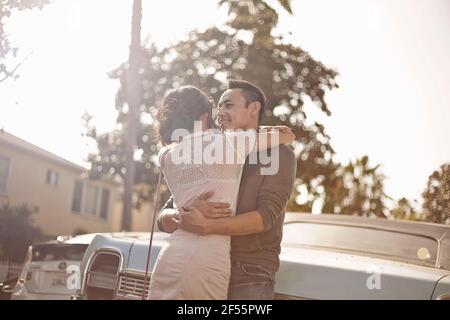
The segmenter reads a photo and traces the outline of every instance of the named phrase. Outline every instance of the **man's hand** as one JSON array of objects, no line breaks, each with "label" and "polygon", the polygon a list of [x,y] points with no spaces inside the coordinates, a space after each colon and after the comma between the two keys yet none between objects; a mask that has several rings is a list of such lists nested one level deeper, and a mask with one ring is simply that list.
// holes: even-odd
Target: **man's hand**
[{"label": "man's hand", "polygon": [[203,214],[199,210],[192,206],[188,211],[180,211],[180,216],[178,221],[176,221],[178,228],[194,233],[202,235],[214,234],[219,235],[245,235],[259,233],[264,231],[264,224],[261,216],[258,211],[253,211],[235,216],[227,217],[220,219],[211,219],[205,218]]},{"label": "man's hand", "polygon": [[221,218],[230,216],[232,213],[229,203],[221,202],[212,202],[207,200],[213,196],[214,192],[213,191],[209,191],[204,193],[199,196],[191,203],[190,207],[194,207],[202,213],[205,218]]},{"label": "man's hand", "polygon": [[173,220],[177,225],[178,228],[183,229],[190,232],[202,235],[208,234],[208,227],[211,220],[207,218],[203,215],[201,211],[194,207],[190,207],[188,211],[182,210],[180,212],[178,220]]},{"label": "man's hand", "polygon": [[168,233],[173,233],[178,227],[179,212],[177,210],[173,209],[165,209],[162,213],[161,222],[163,230]]}]

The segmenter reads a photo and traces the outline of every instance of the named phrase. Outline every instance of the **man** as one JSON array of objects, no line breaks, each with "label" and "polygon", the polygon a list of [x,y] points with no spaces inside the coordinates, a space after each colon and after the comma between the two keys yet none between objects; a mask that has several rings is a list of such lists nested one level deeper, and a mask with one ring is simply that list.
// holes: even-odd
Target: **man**
[{"label": "man", "polygon": [[[261,175],[261,170],[263,166],[260,161],[255,162],[249,161],[251,154],[247,159],[243,169],[235,216],[230,216],[231,212],[227,203],[207,201],[213,193],[206,193],[197,198],[189,211],[173,209],[173,199],[169,199],[161,211],[158,220],[159,229],[166,232],[172,232],[179,228],[199,234],[210,234],[231,235],[231,276],[228,294],[228,299],[260,300],[273,298],[275,273],[279,266],[280,243],[282,236],[282,229],[286,206],[293,188],[296,168],[294,153],[289,146],[281,145],[278,149],[279,159],[278,170],[271,175]],[[218,118],[219,124],[222,130],[251,129],[257,130],[265,110],[266,100],[264,93],[256,86],[246,81],[238,80],[231,80],[227,89],[222,95],[219,103]]]}]

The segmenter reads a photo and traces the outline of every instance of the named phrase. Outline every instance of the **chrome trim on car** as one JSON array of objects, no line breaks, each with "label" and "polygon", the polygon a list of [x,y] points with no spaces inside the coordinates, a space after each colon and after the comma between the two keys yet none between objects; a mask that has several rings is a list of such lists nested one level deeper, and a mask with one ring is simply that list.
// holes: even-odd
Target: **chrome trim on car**
[{"label": "chrome trim on car", "polygon": [[[144,282],[144,273],[140,272],[131,271],[127,271],[121,273],[119,277],[119,282],[116,297],[123,299],[131,299],[136,300],[142,298]],[[149,286],[150,282],[151,274],[148,274],[146,282],[146,294],[148,294]]]},{"label": "chrome trim on car", "polygon": [[[88,278],[89,271],[91,268],[92,264],[96,257],[100,254],[108,254],[115,255],[119,257],[119,265],[117,271],[115,275],[118,279],[118,277],[120,273],[124,268],[123,261],[123,257],[122,253],[118,250],[113,248],[99,248],[94,251],[94,252],[88,259],[87,266],[86,270],[83,275],[83,280],[81,286],[81,295],[84,296],[86,295],[86,289]],[[116,294],[117,290],[117,286],[119,281],[117,281],[116,286],[114,290],[114,294]]]},{"label": "chrome trim on car", "polygon": [[443,244],[442,243],[444,239],[448,236],[450,232],[448,230],[438,241],[438,248],[437,252],[436,267],[438,268],[442,268],[441,263],[441,257],[442,259],[441,252],[443,256],[442,249]]},{"label": "chrome trim on car", "polygon": [[291,295],[283,293],[275,292],[274,295],[274,300],[312,300],[314,299],[299,296]]}]

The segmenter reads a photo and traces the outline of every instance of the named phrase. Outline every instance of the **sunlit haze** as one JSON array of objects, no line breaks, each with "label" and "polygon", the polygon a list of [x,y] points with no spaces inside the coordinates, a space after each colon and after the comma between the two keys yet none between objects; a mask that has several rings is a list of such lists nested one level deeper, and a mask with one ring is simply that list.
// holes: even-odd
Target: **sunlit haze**
[{"label": "sunlit haze", "polygon": [[[308,105],[313,115],[323,121],[337,153],[335,158],[344,162],[365,154],[369,155],[372,164],[380,163],[387,177],[386,192],[395,197],[405,196],[417,198],[425,187],[428,176],[443,163],[450,160],[450,36],[450,2],[446,0],[421,1],[417,0],[293,0],[294,17],[281,13],[278,31],[284,34],[292,32],[287,38],[307,51],[316,59],[339,72],[338,82],[340,87],[325,96],[333,115],[327,118]],[[114,102],[118,81],[110,80],[107,73],[128,58],[132,1],[80,1],[57,1],[41,10],[15,12],[7,22],[6,30],[14,44],[20,48],[18,60],[29,57],[18,70],[20,77],[15,81],[10,79],[0,84],[0,127],[17,136],[78,164],[84,164],[88,149],[80,133],[82,129],[81,117],[85,110],[92,114],[100,131],[112,130],[115,122]],[[180,39],[190,30],[223,24],[226,19],[226,10],[217,8],[217,1],[205,0],[187,1],[166,0],[162,1],[144,1],[142,39],[148,38],[161,47]]]}]

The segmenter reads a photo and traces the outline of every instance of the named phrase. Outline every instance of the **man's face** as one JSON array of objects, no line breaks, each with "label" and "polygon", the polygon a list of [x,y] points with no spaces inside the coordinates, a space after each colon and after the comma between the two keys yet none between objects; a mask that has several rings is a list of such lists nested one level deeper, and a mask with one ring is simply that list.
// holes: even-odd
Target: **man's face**
[{"label": "man's face", "polygon": [[257,124],[257,119],[255,122],[255,113],[253,109],[249,107],[246,107],[246,101],[241,89],[227,89],[222,95],[220,99],[217,117],[220,128],[223,130],[232,129],[230,130],[242,129],[246,130],[252,128]]}]

